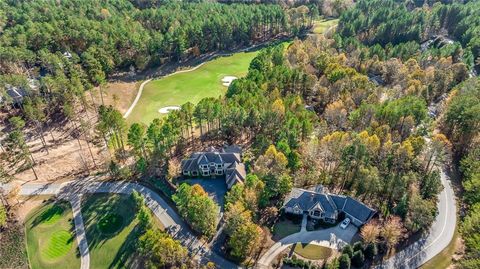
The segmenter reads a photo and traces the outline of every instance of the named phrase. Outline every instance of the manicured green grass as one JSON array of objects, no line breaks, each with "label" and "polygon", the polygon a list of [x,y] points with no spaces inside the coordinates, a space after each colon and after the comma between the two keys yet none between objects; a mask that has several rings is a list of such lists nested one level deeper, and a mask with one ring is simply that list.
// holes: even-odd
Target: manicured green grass
[{"label": "manicured green grass", "polygon": [[47,245],[42,248],[41,252],[43,257],[47,259],[54,259],[62,257],[70,250],[73,244],[74,240],[71,233],[67,231],[63,230],[59,230],[54,232],[49,239]]},{"label": "manicured green grass", "polygon": [[[136,216],[136,211],[134,202],[128,195],[110,194],[95,194],[84,198],[82,206],[82,212],[84,219],[90,251],[90,268],[94,269],[107,268],[130,268],[134,267],[137,252],[133,244],[139,236],[136,228],[138,223]],[[159,229],[163,230],[163,227],[155,221],[152,222],[158,225]]]},{"label": "manicured green grass", "polygon": [[43,224],[53,224],[57,222],[61,218],[64,211],[64,209],[62,206],[58,205],[53,205],[47,209],[42,213],[41,218],[43,218],[44,219]]},{"label": "manicured green grass", "polygon": [[296,224],[289,220],[283,220],[276,223],[273,229],[274,237],[275,240],[278,240],[287,236],[295,233],[300,232],[301,226],[301,224]]},{"label": "manicured green grass", "polygon": [[109,234],[113,234],[119,230],[122,227],[123,223],[123,217],[119,215],[110,213],[101,218],[98,224],[98,227],[101,233],[108,235]]},{"label": "manicured green grass", "polygon": [[311,244],[307,244],[297,243],[294,247],[294,252],[304,258],[312,260],[316,260],[325,259],[329,258],[332,254],[332,249],[325,247]]},{"label": "manicured green grass", "polygon": [[80,267],[80,260],[78,254],[78,250],[74,232],[74,225],[72,219],[72,212],[69,203],[55,203],[51,202],[33,211],[27,218],[25,225],[26,231],[26,242],[29,261],[31,269],[44,268],[52,269],[57,268],[76,268]]},{"label": "manicured green grass", "polygon": [[322,20],[324,19],[316,21],[315,20],[312,32],[316,34],[322,34],[332,26],[338,24],[338,19],[326,20]]},{"label": "manicured green grass", "polygon": [[146,84],[141,97],[128,119],[129,123],[138,122],[142,122],[148,125],[154,118],[159,118],[163,115],[158,112],[160,108],[168,106],[179,106],[189,101],[195,104],[205,97],[217,97],[223,95],[226,91],[228,87],[223,86],[221,80],[225,76],[232,76],[241,77],[247,74],[250,61],[256,56],[258,52],[252,52],[244,53],[234,53],[232,56],[220,57],[206,63],[196,70],[189,72],[177,74],[160,79],[151,81],[150,83]]}]

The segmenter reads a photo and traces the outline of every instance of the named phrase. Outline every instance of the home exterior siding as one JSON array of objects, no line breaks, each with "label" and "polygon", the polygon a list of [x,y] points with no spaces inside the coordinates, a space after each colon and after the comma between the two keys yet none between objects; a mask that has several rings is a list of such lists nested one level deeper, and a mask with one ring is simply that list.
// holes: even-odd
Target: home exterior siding
[{"label": "home exterior siding", "polygon": [[229,146],[220,151],[213,148],[211,148],[204,152],[197,152],[191,155],[191,157],[182,161],[181,168],[182,174],[185,176],[200,176],[204,177],[217,176],[225,176],[225,181],[229,190],[237,183],[243,183],[246,177],[246,170],[244,165],[241,161],[241,149],[236,146]]}]

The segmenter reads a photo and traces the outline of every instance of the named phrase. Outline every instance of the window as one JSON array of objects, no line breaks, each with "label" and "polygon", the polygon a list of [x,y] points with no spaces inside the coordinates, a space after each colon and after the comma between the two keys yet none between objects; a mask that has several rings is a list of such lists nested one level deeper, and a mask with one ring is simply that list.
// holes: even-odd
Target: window
[{"label": "window", "polygon": [[316,210],[315,210],[313,214],[313,215],[317,217],[320,216],[320,211]]},{"label": "window", "polygon": [[222,164],[217,164],[217,168],[222,168]]}]

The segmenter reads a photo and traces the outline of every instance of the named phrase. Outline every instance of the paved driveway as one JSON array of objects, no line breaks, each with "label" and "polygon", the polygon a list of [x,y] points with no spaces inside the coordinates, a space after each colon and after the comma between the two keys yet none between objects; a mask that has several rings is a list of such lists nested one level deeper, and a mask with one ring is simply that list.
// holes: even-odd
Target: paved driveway
[{"label": "paved driveway", "polygon": [[331,228],[313,231],[310,232],[303,230],[297,233],[287,236],[276,243],[260,258],[257,264],[257,268],[269,268],[271,263],[282,251],[296,243],[304,243],[317,245],[336,249],[340,249],[347,244],[351,242],[358,230],[354,225],[350,225],[345,229],[341,229],[338,224],[337,226]]}]

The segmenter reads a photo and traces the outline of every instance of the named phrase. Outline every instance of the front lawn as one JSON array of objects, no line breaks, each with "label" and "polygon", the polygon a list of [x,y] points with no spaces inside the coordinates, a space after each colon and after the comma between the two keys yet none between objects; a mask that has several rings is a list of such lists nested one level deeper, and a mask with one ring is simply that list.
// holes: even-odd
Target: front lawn
[{"label": "front lawn", "polygon": [[297,243],[294,247],[294,252],[300,256],[307,259],[314,260],[324,260],[329,258],[332,254],[332,249],[330,248],[325,247],[311,244],[307,244]]},{"label": "front lawn", "polygon": [[78,254],[77,242],[75,237],[72,211],[70,205],[65,202],[49,202],[35,210],[28,216],[25,224],[27,249],[28,256],[31,268],[35,269],[40,268],[46,268],[50,269],[59,268],[80,268],[80,260]]},{"label": "front lawn", "polygon": [[90,268],[94,269],[107,268],[129,268],[133,267],[137,256],[134,244],[138,236],[136,229],[137,222],[135,204],[131,197],[127,195],[113,194],[95,194],[85,197],[82,206],[82,212],[84,219],[90,252]]},{"label": "front lawn", "polygon": [[281,220],[277,222],[274,226],[273,231],[273,239],[275,240],[279,240],[287,236],[295,233],[300,232],[301,227],[301,223],[295,223],[291,220],[285,219],[286,220]]}]

